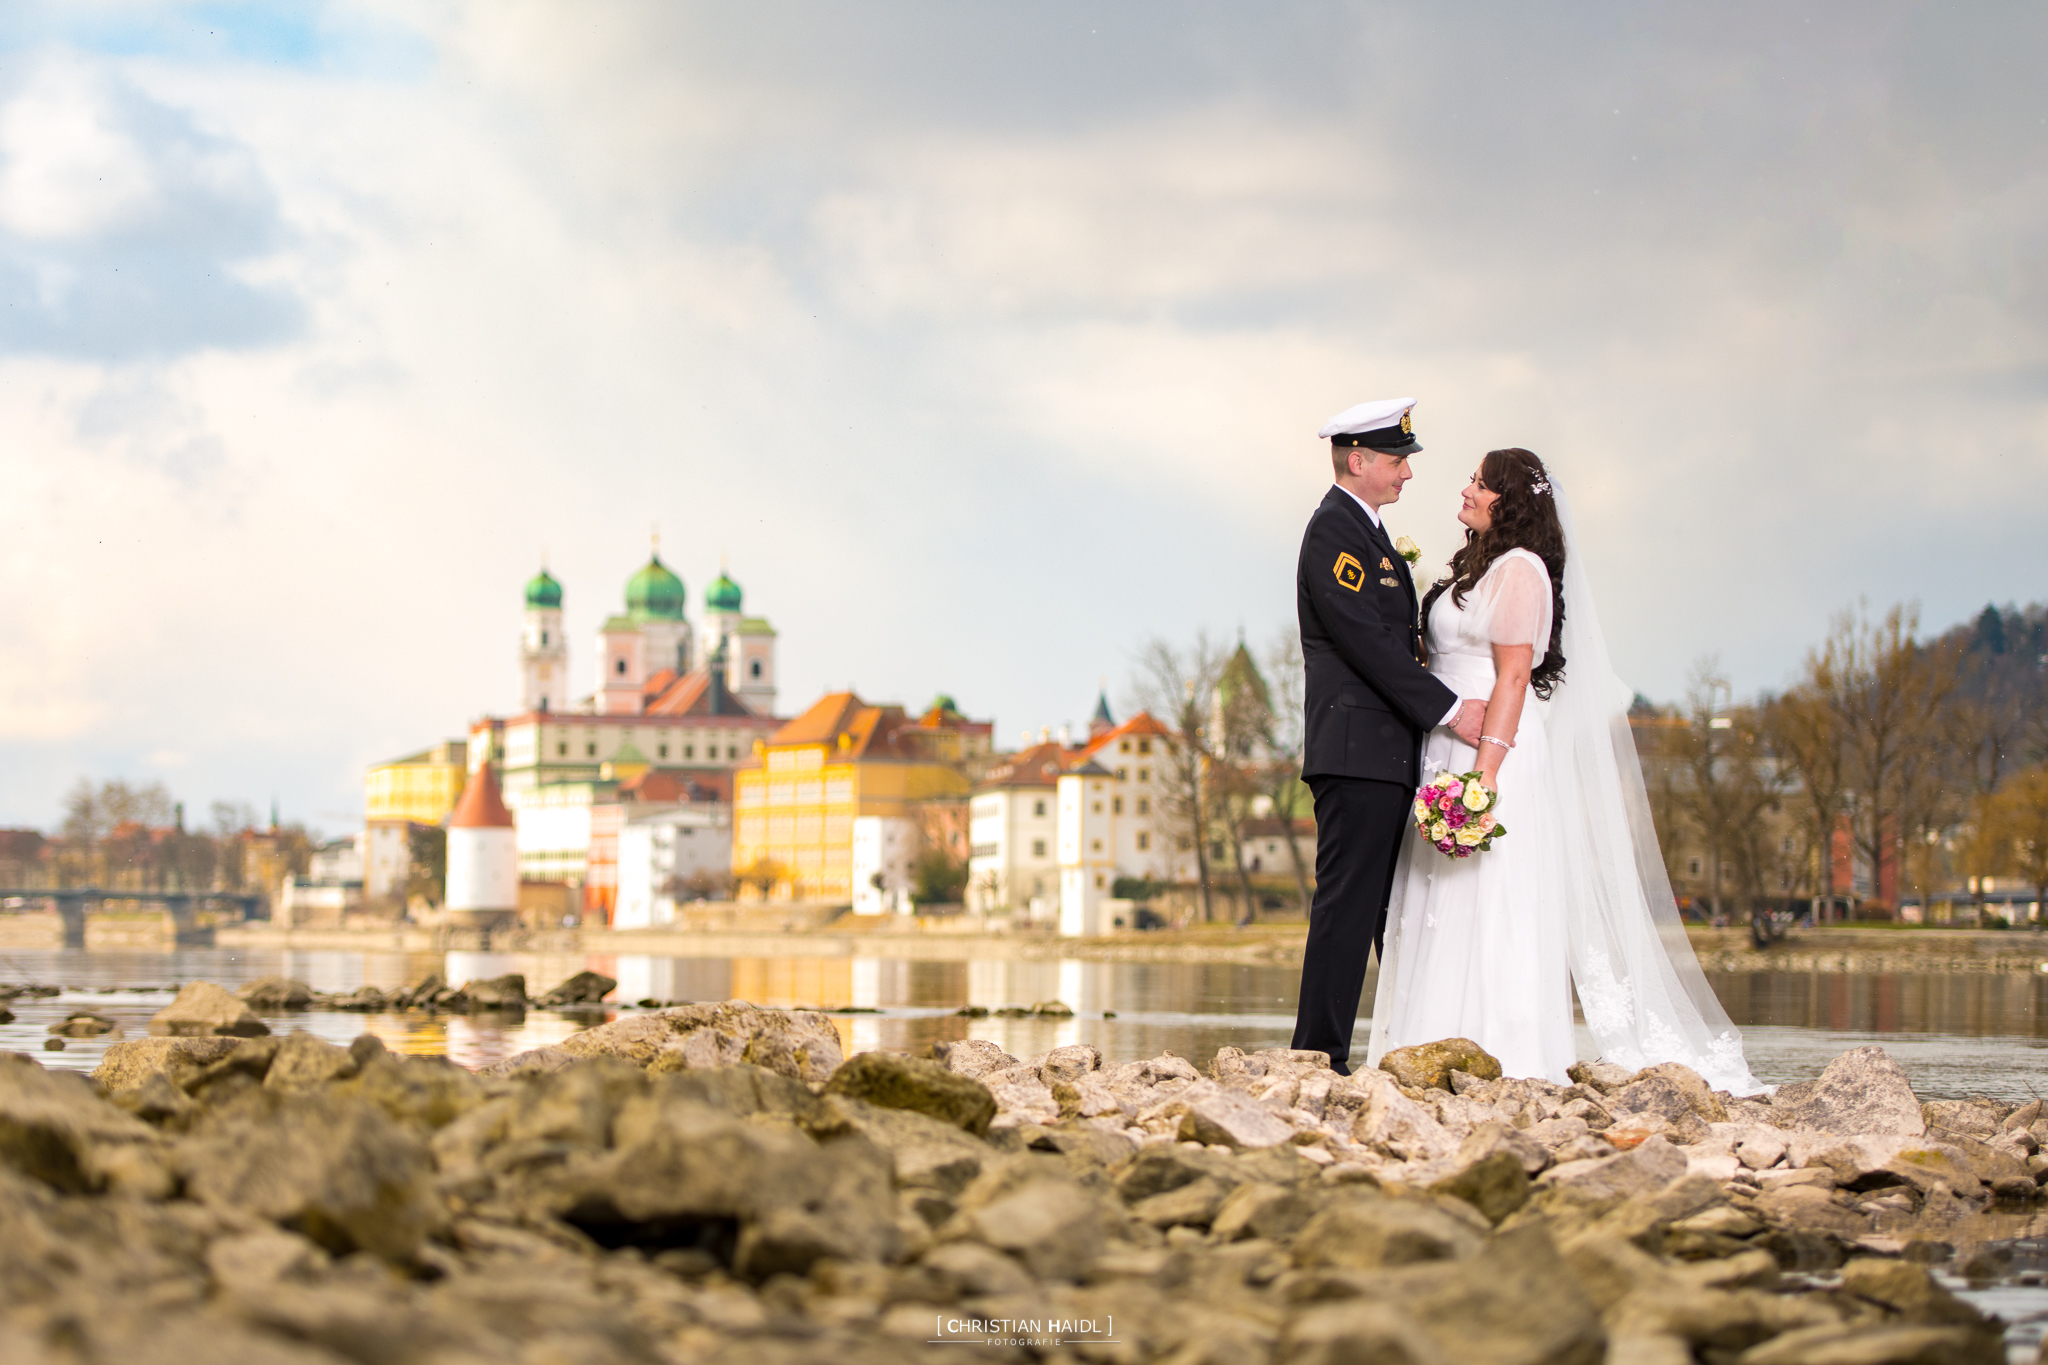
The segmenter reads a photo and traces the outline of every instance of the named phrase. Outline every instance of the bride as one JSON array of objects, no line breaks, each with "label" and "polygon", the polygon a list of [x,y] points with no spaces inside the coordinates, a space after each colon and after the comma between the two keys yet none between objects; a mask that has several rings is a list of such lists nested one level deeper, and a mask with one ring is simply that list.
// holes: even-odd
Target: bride
[{"label": "bride", "polygon": [[1489,851],[1454,861],[1409,830],[1396,869],[1371,1029],[1370,1063],[1396,1047],[1454,1037],[1470,1038],[1500,1060],[1504,1074],[1563,1082],[1576,1057],[1572,988],[1603,1060],[1634,1069],[1671,1060],[1690,1066],[1716,1088],[1747,1095],[1763,1088],[1749,1072],[1739,1035],[1709,988],[1679,920],[1655,836],[1627,716],[1629,693],[1613,675],[1582,565],[1571,551],[1568,512],[1541,460],[1527,449],[1488,452],[1463,493],[1464,544],[1422,605],[1430,669],[1461,697],[1486,701],[1485,725],[1476,751],[1445,728],[1430,731],[1424,751],[1425,773],[1478,771],[1496,792],[1505,833]]}]

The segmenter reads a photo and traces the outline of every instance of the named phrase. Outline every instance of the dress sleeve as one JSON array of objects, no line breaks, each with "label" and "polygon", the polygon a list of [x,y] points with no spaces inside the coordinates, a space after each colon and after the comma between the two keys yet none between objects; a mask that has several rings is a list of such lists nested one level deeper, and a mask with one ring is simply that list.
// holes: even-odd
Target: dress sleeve
[{"label": "dress sleeve", "polygon": [[1530,645],[1540,659],[1550,640],[1553,599],[1548,572],[1534,555],[1516,552],[1496,562],[1473,591],[1471,612],[1474,634],[1490,645]]}]

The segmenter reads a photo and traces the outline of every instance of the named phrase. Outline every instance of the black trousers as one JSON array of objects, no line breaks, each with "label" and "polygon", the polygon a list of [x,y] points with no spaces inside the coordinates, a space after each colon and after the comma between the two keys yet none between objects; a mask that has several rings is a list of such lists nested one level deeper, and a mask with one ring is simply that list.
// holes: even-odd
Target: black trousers
[{"label": "black trousers", "polygon": [[1407,785],[1368,779],[1319,776],[1306,779],[1313,793],[1317,827],[1316,886],[1310,915],[1293,1048],[1325,1051],[1340,1068],[1347,1062],[1370,951],[1381,946],[1394,869],[1414,794]]}]

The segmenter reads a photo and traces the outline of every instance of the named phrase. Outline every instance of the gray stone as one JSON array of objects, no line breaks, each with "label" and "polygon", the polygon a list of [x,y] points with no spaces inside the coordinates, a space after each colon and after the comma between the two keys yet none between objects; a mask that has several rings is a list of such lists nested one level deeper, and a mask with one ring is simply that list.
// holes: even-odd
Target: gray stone
[{"label": "gray stone", "polygon": [[235,992],[236,996],[253,1009],[261,1011],[302,1010],[310,1007],[316,1002],[317,994],[306,982],[279,976],[266,976],[247,982]]},{"label": "gray stone", "polygon": [[1632,1149],[1610,1157],[1570,1162],[1552,1168],[1537,1178],[1539,1187],[1554,1190],[1572,1202],[1596,1205],[1610,1205],[1624,1200],[1651,1194],[1687,1173],[1687,1161],[1684,1153],[1660,1137],[1653,1137]]},{"label": "gray stone", "polygon": [[1488,1124],[1476,1130],[1461,1146],[1446,1172],[1429,1181],[1425,1188],[1434,1193],[1450,1196],[1472,1206],[1490,1222],[1497,1224],[1527,1203],[1531,1195],[1531,1182],[1521,1154],[1511,1144],[1498,1124]]},{"label": "gray stone", "polygon": [[1381,1302],[1352,1301],[1314,1306],[1290,1319],[1285,1330],[1278,1355],[1279,1365],[1437,1365],[1448,1362],[1433,1339],[1398,1305]]},{"label": "gray stone", "polygon": [[1291,1251],[1296,1265],[1306,1268],[1374,1269],[1426,1261],[1460,1259],[1476,1253],[1485,1239],[1469,1225],[1430,1204],[1414,1199],[1396,1199],[1356,1192],[1315,1214],[1298,1233]]},{"label": "gray stone", "polygon": [[277,1097],[265,1105],[237,1108],[208,1117],[174,1147],[170,1158],[193,1198],[269,1219],[337,1253],[363,1250],[391,1259],[410,1259],[427,1235],[446,1224],[446,1213],[433,1187],[433,1162],[425,1144],[368,1101],[329,1090]]},{"label": "gray stone", "polygon": [[212,1036],[262,1037],[270,1032],[245,1002],[211,982],[194,981],[183,986],[174,1000],[151,1018],[150,1030],[154,1035],[183,1037]]},{"label": "gray stone", "polygon": [[1881,1047],[1867,1046],[1854,1049],[1832,1060],[1817,1080],[1803,1087],[1782,1087],[1772,1102],[1781,1126],[1840,1135],[1918,1136],[1926,1131],[1920,1105],[1902,1069]]},{"label": "gray stone", "polygon": [[511,973],[492,978],[471,980],[459,988],[473,1009],[492,1010],[523,1010],[528,1002],[525,978],[523,974]]},{"label": "gray stone", "polygon": [[[843,1059],[838,1034],[829,1017],[815,1012],[766,1010],[741,1001],[715,1005],[695,1005],[630,1016],[574,1034],[556,1046],[568,1057],[621,1056],[646,1068],[662,1058],[681,1069],[697,1069],[745,1062],[816,1084],[827,1080]],[[488,1069],[494,1075],[517,1074],[536,1066],[515,1057]],[[547,1057],[538,1066],[552,1067],[556,1060]]]},{"label": "gray stone", "polygon": [[114,1092],[139,1086],[150,1076],[162,1075],[175,1080],[220,1060],[247,1045],[242,1040],[230,1037],[152,1037],[117,1041],[105,1052],[91,1077]]},{"label": "gray stone", "polygon": [[834,1071],[826,1086],[827,1093],[841,1094],[883,1107],[919,1112],[977,1134],[986,1133],[997,1111],[997,1101],[983,1082],[953,1072],[939,1062],[893,1053],[872,1052],[854,1056]]},{"label": "gray stone", "polygon": [[578,972],[550,989],[534,1003],[545,1008],[598,1004],[618,986],[616,979],[594,971],[585,970]]},{"label": "gray stone", "polygon": [[287,1092],[297,1092],[315,1089],[334,1080],[353,1075],[358,1068],[354,1057],[345,1049],[337,1047],[303,1031],[296,1031],[280,1040],[264,1078],[265,1088]]},{"label": "gray stone", "polygon": [[1568,1070],[1568,1074],[1575,1083],[1587,1086],[1603,1095],[1625,1087],[1638,1073],[1632,1070],[1609,1063],[1596,1061],[1575,1063]]},{"label": "gray stone", "polygon": [[1234,1091],[1217,1089],[1188,1101],[1181,1113],[1179,1134],[1183,1139],[1244,1149],[1272,1147],[1291,1142],[1295,1131],[1292,1125],[1258,1103]]},{"label": "gray stone", "polygon": [[1416,1090],[1451,1089],[1451,1071],[1462,1071],[1482,1081],[1499,1079],[1503,1074],[1499,1062],[1470,1039],[1454,1038],[1393,1049],[1381,1057],[1378,1068],[1394,1077],[1400,1084]]},{"label": "gray stone", "polygon": [[984,1175],[962,1195],[960,1214],[941,1232],[946,1239],[969,1237],[1016,1257],[1037,1279],[1078,1280],[1102,1253],[1114,1224],[1112,1214],[1065,1172],[1044,1162],[1027,1161]]},{"label": "gray stone", "polygon": [[162,1179],[157,1155],[163,1140],[154,1128],[99,1098],[91,1082],[74,1072],[48,1071],[25,1055],[0,1053],[0,1164],[69,1194],[96,1191],[121,1183],[150,1192]]},{"label": "gray stone", "polygon": [[1789,1331],[1740,1354],[1737,1365],[2004,1365],[2007,1357],[1997,1333],[1967,1328],[1824,1325]]},{"label": "gray stone", "polygon": [[1212,1235],[1220,1243],[1255,1237],[1279,1242],[1290,1238],[1320,1210],[1322,1201],[1310,1190],[1260,1181],[1239,1186],[1230,1192],[1219,1207],[1210,1226]]},{"label": "gray stone", "polygon": [[1460,1139],[1443,1127],[1429,1110],[1404,1096],[1392,1081],[1383,1076],[1373,1083],[1349,1134],[1353,1142],[1404,1161],[1441,1159],[1455,1153]]},{"label": "gray stone", "polygon": [[1100,1069],[1102,1061],[1099,1051],[1092,1046],[1084,1044],[1072,1044],[1054,1048],[1040,1062],[1040,1077],[1050,1086],[1059,1081],[1072,1081]]},{"label": "gray stone", "polygon": [[954,1042],[934,1045],[935,1057],[949,1069],[959,1074],[979,1079],[991,1072],[1017,1066],[1019,1061],[993,1042],[977,1039],[968,1039]]},{"label": "gray stone", "polygon": [[123,1031],[117,1021],[111,1018],[88,1011],[75,1011],[59,1022],[48,1026],[46,1031],[50,1034],[65,1038],[123,1037]]}]

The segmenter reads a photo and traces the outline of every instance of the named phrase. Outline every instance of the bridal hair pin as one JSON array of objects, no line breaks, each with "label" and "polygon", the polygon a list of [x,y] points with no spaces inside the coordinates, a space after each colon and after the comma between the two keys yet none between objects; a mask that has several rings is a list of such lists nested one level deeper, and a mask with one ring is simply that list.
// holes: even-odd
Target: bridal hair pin
[{"label": "bridal hair pin", "polygon": [[1539,474],[1532,483],[1530,491],[1535,495],[1549,495],[1552,490],[1546,474]]}]

